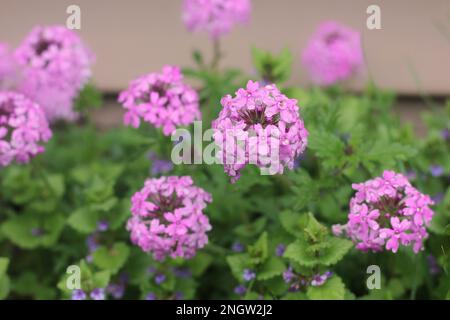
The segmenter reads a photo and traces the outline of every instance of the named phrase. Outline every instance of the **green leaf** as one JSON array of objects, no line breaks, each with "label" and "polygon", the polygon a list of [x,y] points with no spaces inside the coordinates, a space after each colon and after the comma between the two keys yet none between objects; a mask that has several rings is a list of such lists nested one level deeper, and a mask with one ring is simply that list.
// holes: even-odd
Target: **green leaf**
[{"label": "green leaf", "polygon": [[111,275],[109,270],[104,270],[95,273],[92,279],[94,288],[104,288],[109,284]]},{"label": "green leaf", "polygon": [[256,219],[253,223],[240,225],[234,229],[235,233],[239,236],[244,237],[248,237],[246,238],[252,237],[262,232],[267,222],[267,218],[263,217]]},{"label": "green leaf", "polygon": [[82,207],[73,212],[69,218],[67,223],[78,232],[87,234],[95,231],[97,227],[97,223],[99,219],[98,213],[94,211],[87,207]]},{"label": "green leaf", "polygon": [[257,279],[260,280],[267,280],[280,275],[284,272],[286,268],[283,262],[280,258],[276,257],[271,257],[263,264],[257,274]]},{"label": "green leaf", "polygon": [[317,265],[321,265],[328,266],[336,263],[345,256],[348,251],[353,245],[351,241],[333,237],[331,237],[324,242],[318,244],[316,250],[311,250],[311,245],[303,239],[299,239],[287,246],[284,256],[286,258],[291,259],[303,266],[311,267]]},{"label": "green leaf", "polygon": [[249,258],[248,254],[242,253],[244,254],[238,254],[230,256],[227,256],[226,260],[231,269],[233,275],[237,280],[242,281],[243,272],[245,268],[249,267]]},{"label": "green leaf", "polygon": [[345,297],[345,286],[340,277],[337,276],[333,276],[324,283],[323,285],[314,287],[315,286],[309,286],[306,293],[309,299],[314,300],[343,300]]},{"label": "green leaf", "polygon": [[308,148],[314,151],[319,158],[323,159],[323,165],[326,167],[333,167],[339,165],[344,157],[344,150],[345,146],[343,142],[337,136],[325,131],[317,130],[311,132],[308,138]]},{"label": "green leaf", "polygon": [[254,245],[249,246],[248,251],[252,263],[257,264],[261,263],[267,259],[268,257],[268,236],[267,232],[264,232],[259,238]]},{"label": "green leaf", "polygon": [[[64,226],[65,221],[63,217],[56,214],[42,218],[41,216],[31,213],[27,213],[19,216],[14,216],[1,225],[1,230],[8,239],[20,247],[27,249],[32,249],[39,246],[49,247],[57,241]],[[41,233],[38,235],[33,234],[36,229]]]},{"label": "green leaf", "polygon": [[93,263],[98,267],[102,269],[109,270],[113,274],[117,273],[124,264],[129,256],[130,250],[128,246],[124,243],[118,242],[113,245],[111,249],[104,246],[98,248],[93,254]]},{"label": "green leaf", "polygon": [[289,210],[286,210],[281,212],[279,216],[281,224],[286,231],[296,237],[302,237],[304,236],[304,232],[303,232],[306,225],[306,215],[301,215],[297,213],[295,213]]},{"label": "green leaf", "polygon": [[0,279],[5,275],[9,264],[9,258],[1,257],[0,258]]}]

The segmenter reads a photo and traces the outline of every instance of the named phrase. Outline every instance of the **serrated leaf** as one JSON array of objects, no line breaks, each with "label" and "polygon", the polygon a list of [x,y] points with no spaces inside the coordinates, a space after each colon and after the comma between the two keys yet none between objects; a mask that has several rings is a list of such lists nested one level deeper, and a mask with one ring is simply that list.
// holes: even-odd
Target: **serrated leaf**
[{"label": "serrated leaf", "polygon": [[283,262],[280,258],[276,257],[271,257],[263,264],[257,274],[257,279],[260,280],[267,280],[280,275],[284,272],[286,268]]},{"label": "serrated leaf", "polygon": [[245,254],[238,254],[230,256],[227,256],[226,260],[231,269],[231,271],[233,275],[237,280],[241,281],[242,279],[244,269],[248,267],[249,263],[249,258],[248,254],[243,253]]},{"label": "serrated leaf", "polygon": [[314,300],[343,300],[345,297],[345,286],[340,277],[335,275],[326,281],[323,285],[319,286],[309,286],[306,293],[309,299]]},{"label": "serrated leaf", "polygon": [[259,238],[254,245],[249,246],[248,251],[251,260],[253,264],[257,264],[261,263],[267,259],[268,257],[268,236],[267,232],[264,232]]}]

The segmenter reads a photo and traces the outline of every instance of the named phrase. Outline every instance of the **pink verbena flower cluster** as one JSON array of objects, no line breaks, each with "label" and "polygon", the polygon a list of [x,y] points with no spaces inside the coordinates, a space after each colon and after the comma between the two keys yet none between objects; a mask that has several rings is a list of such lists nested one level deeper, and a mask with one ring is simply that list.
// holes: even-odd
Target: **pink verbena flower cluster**
[{"label": "pink verbena flower cluster", "polygon": [[414,252],[416,253],[423,249],[423,242],[428,236],[426,228],[435,213],[428,207],[434,204],[430,197],[421,193],[413,187],[405,176],[391,171],[384,171],[383,176],[358,184],[351,185],[357,192],[350,202],[350,211],[347,224],[343,226],[337,225],[333,226],[333,232],[337,235],[345,233],[357,244],[357,249],[364,251],[381,251],[383,247],[395,253],[400,246],[412,246]]},{"label": "pink verbena flower cluster", "polygon": [[339,81],[345,80],[359,70],[363,64],[363,54],[361,44],[360,33],[334,21],[331,21],[321,24],[310,40],[303,52],[302,59],[313,81],[318,84],[326,86],[331,85]]},{"label": "pink verbena flower cluster", "polygon": [[152,253],[155,260],[163,260],[166,256],[174,257],[192,258],[197,250],[205,246],[208,241],[207,233],[211,228],[208,218],[202,212],[208,202],[212,201],[211,195],[200,188],[193,185],[192,177],[186,176],[181,177],[172,176],[155,179],[147,179],[144,188],[134,194],[132,198],[132,205],[131,209],[132,215],[127,224],[127,228],[131,233],[131,239],[133,243],[141,247],[143,251]]},{"label": "pink verbena flower cluster", "polygon": [[52,134],[45,116],[43,112],[39,106],[21,94],[7,91],[0,92],[0,167],[9,166],[14,160],[19,163],[25,163],[29,162],[30,158],[44,151],[44,147],[38,143],[42,142],[46,142],[51,138]]},{"label": "pink verbena flower cluster", "polygon": [[17,79],[17,68],[14,57],[10,50],[10,47],[5,43],[0,43],[0,90],[9,90],[14,86]]},{"label": "pink verbena flower cluster", "polygon": [[15,52],[15,57],[21,69],[22,77],[18,90],[37,102],[43,109],[49,121],[60,119],[71,121],[76,120],[77,114],[73,108],[74,101],[83,87],[91,76],[91,65],[94,59],[93,55],[85,45],[77,34],[63,26],[58,26],[34,27]]},{"label": "pink verbena flower cluster", "polygon": [[161,73],[151,73],[140,77],[132,81],[127,89],[121,92],[119,96],[119,101],[127,111],[124,116],[124,124],[131,125],[136,128],[140,125],[141,118],[145,121],[158,128],[162,128],[164,135],[169,136],[174,132],[177,126],[188,125],[201,118],[198,94],[193,88],[183,82],[183,76],[179,67],[166,65],[163,69]]},{"label": "pink verbena flower cluster", "polygon": [[212,39],[216,39],[230,32],[233,26],[238,23],[243,24],[248,22],[251,8],[250,0],[184,0],[183,5],[183,20],[188,30],[196,32],[199,31],[206,31]]},{"label": "pink verbena flower cluster", "polygon": [[224,165],[225,172],[231,177],[232,183],[240,178],[240,171],[248,164],[254,164],[271,174],[283,173],[285,165],[291,170],[294,165],[294,160],[306,149],[308,133],[299,114],[299,108],[295,99],[290,99],[283,95],[274,84],[260,86],[258,82],[249,81],[246,87],[238,90],[235,97],[228,95],[222,98],[221,103],[223,107],[217,119],[211,125],[215,129],[214,138],[219,150],[217,155]]}]

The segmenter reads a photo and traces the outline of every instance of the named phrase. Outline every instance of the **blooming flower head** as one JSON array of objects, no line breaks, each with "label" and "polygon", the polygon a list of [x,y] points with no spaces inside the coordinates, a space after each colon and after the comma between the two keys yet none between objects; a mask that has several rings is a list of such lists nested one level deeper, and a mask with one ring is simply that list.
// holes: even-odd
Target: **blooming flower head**
[{"label": "blooming flower head", "polygon": [[144,75],[132,81],[127,89],[121,92],[119,96],[119,102],[121,102],[126,110],[124,117],[124,124],[138,128],[141,120],[149,123],[158,128],[162,128],[164,135],[169,136],[174,132],[177,126],[183,126],[191,124],[193,121],[201,118],[199,107],[199,100],[197,92],[191,87],[183,82],[183,77],[179,67],[173,66],[165,66],[160,73],[152,73]]},{"label": "blooming flower head", "polygon": [[405,176],[391,171],[384,171],[383,176],[358,184],[351,185],[357,192],[350,202],[350,212],[348,218],[348,222],[344,227],[345,232],[356,244],[357,249],[364,251],[380,251],[384,248],[395,253],[400,246],[412,246],[414,252],[416,253],[423,249],[423,242],[428,236],[426,228],[435,213],[428,207],[434,204],[430,197],[421,193],[413,187]]},{"label": "blooming flower head", "polygon": [[71,121],[75,120],[77,115],[73,108],[73,102],[91,75],[91,68],[94,58],[92,54],[76,33],[61,25],[43,27],[39,26],[34,27],[15,52],[15,57],[21,69],[22,75],[18,90],[30,97],[41,105],[44,110],[49,121],[60,119]]},{"label": "blooming flower head", "polygon": [[10,50],[10,47],[5,43],[0,43],[0,90],[8,90],[13,88],[16,83],[17,79],[17,67],[16,62]]},{"label": "blooming flower head", "polygon": [[329,21],[321,24],[308,43],[302,55],[303,62],[314,82],[320,85],[326,86],[331,85],[339,81],[345,80],[359,70],[363,64],[363,55],[360,36],[359,32],[353,30],[348,27],[333,21]]},{"label": "blooming flower head", "polygon": [[197,32],[198,31],[206,31],[213,40],[229,33],[234,25],[238,23],[243,24],[248,22],[251,8],[250,0],[184,0],[183,5],[183,20],[189,31]]},{"label": "blooming flower head", "polygon": [[41,143],[46,142],[51,138],[52,134],[45,116],[41,108],[36,104],[21,94],[7,91],[8,92],[0,92],[0,167],[9,166],[14,160],[18,163],[28,163],[31,158],[45,150]]},{"label": "blooming flower head", "polygon": [[193,257],[197,249],[204,247],[208,241],[207,233],[211,228],[207,216],[202,213],[208,202],[212,201],[211,195],[200,188],[193,185],[192,177],[186,176],[182,177],[170,176],[158,178],[148,179],[145,184],[144,188],[133,195],[131,208],[132,216],[128,221],[127,228],[131,233],[131,239],[133,243],[141,247],[143,251],[152,253],[155,260],[162,260],[168,256],[173,258],[180,257],[188,259]]},{"label": "blooming flower head", "polygon": [[234,293],[240,296],[244,295],[246,293],[247,289],[244,285],[239,285],[234,288]]},{"label": "blooming flower head", "polygon": [[284,166],[293,169],[294,160],[306,149],[308,133],[299,114],[299,108],[295,99],[290,99],[283,95],[274,84],[262,86],[257,82],[249,81],[246,87],[238,90],[235,97],[228,95],[222,98],[221,103],[223,107],[217,119],[211,125],[215,129],[214,138],[219,150],[217,155],[224,165],[225,172],[231,177],[232,183],[240,178],[240,171],[248,164],[255,164],[268,174],[283,173]]}]

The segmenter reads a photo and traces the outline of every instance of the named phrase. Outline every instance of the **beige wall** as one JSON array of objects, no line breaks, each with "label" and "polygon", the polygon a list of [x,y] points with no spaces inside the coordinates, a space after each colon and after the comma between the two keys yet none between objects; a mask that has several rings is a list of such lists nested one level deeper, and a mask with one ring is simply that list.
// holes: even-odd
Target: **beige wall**
[{"label": "beige wall", "polygon": [[[377,83],[382,86],[395,89],[405,93],[414,93],[418,88],[411,69],[415,70],[425,91],[437,94],[450,94],[450,0],[268,0],[253,0],[253,10],[250,24],[246,27],[240,27],[224,39],[223,46],[227,50],[224,65],[241,67],[251,72],[250,46],[255,46],[276,51],[288,45],[297,57],[292,83],[307,84],[307,79],[298,58],[309,36],[319,22],[325,19],[336,19],[362,31],[369,67]],[[17,45],[34,24],[65,23],[66,16],[65,9],[70,4],[79,4],[82,10],[82,36],[97,55],[98,60],[94,70],[96,83],[106,90],[117,90],[122,88],[134,77],[143,73],[156,70],[166,63],[187,65],[191,63],[190,51],[194,48],[200,48],[205,52],[210,53],[210,44],[206,35],[187,33],[180,19],[182,0],[41,0],[37,1],[15,0],[0,0],[0,40]],[[368,31],[365,26],[366,7],[374,2],[382,7],[382,30]],[[447,39],[437,26],[445,27],[448,33]],[[353,87],[359,88],[362,82],[355,81]]]}]

